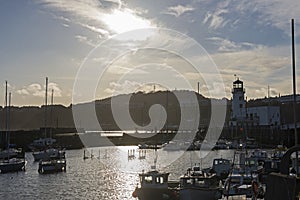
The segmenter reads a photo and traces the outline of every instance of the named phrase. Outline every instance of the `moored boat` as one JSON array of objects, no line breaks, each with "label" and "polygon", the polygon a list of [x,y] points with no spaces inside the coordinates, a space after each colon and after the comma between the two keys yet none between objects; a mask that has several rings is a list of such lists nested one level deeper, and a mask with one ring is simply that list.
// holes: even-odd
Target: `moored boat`
[{"label": "moored boat", "polygon": [[264,189],[262,185],[258,180],[258,177],[251,174],[244,174],[237,172],[233,172],[235,173],[230,174],[228,178],[226,179],[223,192],[224,196],[235,196],[246,195],[247,198],[256,197],[260,197],[260,198],[264,196]]},{"label": "moored boat", "polygon": [[204,169],[203,170],[203,171],[211,173],[215,173],[218,178],[222,180],[226,179],[228,176],[230,172],[232,165],[231,161],[227,159],[219,158],[217,158],[213,160],[213,164],[212,167]]},{"label": "moored boat", "polygon": [[0,162],[0,173],[4,173],[13,172],[23,171],[25,170],[25,166],[26,162],[25,159],[15,158],[10,158],[12,159],[2,160]]},{"label": "moored boat", "polygon": [[39,165],[38,172],[42,174],[48,173],[65,172],[66,170],[66,160],[64,159],[54,159],[52,160],[41,160],[39,163]]},{"label": "moored boat", "polygon": [[[246,195],[246,197],[263,197],[265,192],[263,184],[261,183],[262,167],[258,161],[258,157],[253,155],[247,156],[247,152],[243,151],[235,151],[233,166],[229,175],[224,184],[223,194],[228,197],[229,196],[235,196]],[[258,153],[259,156],[262,153]],[[258,152],[260,151],[255,151]]]},{"label": "moored boat", "polygon": [[180,177],[180,187],[179,191],[180,197],[181,200],[199,200],[197,199],[213,200],[220,199],[222,196],[222,190],[220,186],[220,181],[219,183],[217,176],[216,178],[216,174],[213,174],[207,173],[203,171],[198,167],[194,167],[193,170],[189,169],[188,170],[186,174],[184,176]]},{"label": "moored boat", "polygon": [[150,171],[148,172],[139,174],[140,181],[140,185],[139,187],[137,186],[135,190],[132,194],[132,196],[139,199],[140,200],[179,200],[175,186],[179,184],[177,183],[172,183],[168,181],[168,179],[169,173],[161,173],[157,171]]},{"label": "moored boat", "polygon": [[41,150],[49,147],[50,146],[54,145],[54,144],[56,141],[56,139],[50,138],[41,138],[34,140],[28,147],[33,151],[37,150]]},{"label": "moored boat", "polygon": [[60,150],[55,148],[48,148],[50,149],[46,149],[41,151],[34,151],[32,154],[34,158],[34,161],[47,160],[51,159],[55,159],[64,158],[65,156],[65,152],[64,150]]},{"label": "moored boat", "polygon": [[25,163],[26,165],[25,157],[25,153],[21,150],[23,149],[16,149],[14,144],[10,144],[10,117],[11,97],[11,93],[9,93],[9,98],[7,95],[7,90],[8,84],[6,80],[5,84],[6,86],[5,95],[5,99],[6,119],[6,128],[5,126],[6,131],[6,135],[5,148],[4,150],[0,152],[0,173],[15,172],[25,170]]}]

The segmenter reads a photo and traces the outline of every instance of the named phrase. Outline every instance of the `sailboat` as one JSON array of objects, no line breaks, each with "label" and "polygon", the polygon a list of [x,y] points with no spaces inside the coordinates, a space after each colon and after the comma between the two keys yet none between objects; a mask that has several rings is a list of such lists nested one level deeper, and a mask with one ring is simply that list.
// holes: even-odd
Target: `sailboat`
[{"label": "sailboat", "polygon": [[[47,138],[47,107],[48,87],[48,77],[46,77],[46,81],[45,98],[45,103],[44,107],[45,111],[44,128],[45,129],[44,138],[42,139],[36,140],[41,142],[41,147],[37,149],[33,149],[33,153],[32,154],[34,158],[34,161],[46,160],[53,159],[59,159],[63,157],[65,157],[65,151],[60,149],[51,147],[56,140],[55,140],[51,138]],[[53,98],[53,91],[52,93],[52,100]]]},{"label": "sailboat", "polygon": [[10,111],[11,97],[11,93],[9,93],[9,102],[7,107],[7,80],[6,82],[5,102],[6,112],[6,148],[4,151],[0,152],[0,155],[2,155],[0,162],[0,173],[15,172],[25,170],[25,165],[26,163],[25,158],[25,154],[20,150],[16,150],[18,149],[11,148],[10,141],[9,125]]}]

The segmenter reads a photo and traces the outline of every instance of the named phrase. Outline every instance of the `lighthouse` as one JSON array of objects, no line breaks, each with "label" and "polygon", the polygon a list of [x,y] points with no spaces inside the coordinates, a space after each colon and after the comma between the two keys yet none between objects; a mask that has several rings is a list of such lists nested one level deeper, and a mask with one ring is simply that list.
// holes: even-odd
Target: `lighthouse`
[{"label": "lighthouse", "polygon": [[233,82],[232,97],[232,119],[234,119],[238,121],[246,118],[246,104],[244,96],[245,92],[245,90],[243,86],[243,81],[239,80],[239,78]]}]

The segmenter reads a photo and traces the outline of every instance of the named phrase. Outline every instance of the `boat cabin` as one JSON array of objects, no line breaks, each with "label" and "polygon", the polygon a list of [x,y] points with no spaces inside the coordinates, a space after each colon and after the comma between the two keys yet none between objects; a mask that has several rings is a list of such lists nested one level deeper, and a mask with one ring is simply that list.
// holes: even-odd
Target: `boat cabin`
[{"label": "boat cabin", "polygon": [[232,165],[230,160],[221,158],[217,158],[219,159],[214,159],[213,162],[213,168],[212,166],[213,171],[218,175],[216,176],[222,176],[222,174],[227,174],[227,176],[231,168],[231,164]]},{"label": "boat cabin", "polygon": [[207,188],[218,183],[217,180],[216,174],[212,174],[204,172],[205,171],[200,170],[200,167],[194,167],[193,170],[189,169],[188,168],[187,174],[183,175],[185,176],[180,177],[180,187],[183,188],[195,187],[200,188],[198,187]]},{"label": "boat cabin", "polygon": [[157,171],[150,171],[150,172],[139,174],[140,182],[142,188],[146,188],[149,187],[154,188],[152,187],[168,188],[168,179],[169,173],[160,173]]},{"label": "boat cabin", "polygon": [[263,168],[264,166],[264,171],[267,175],[268,174],[272,172],[276,172],[277,174],[280,170],[280,164],[281,160],[277,159],[267,159],[269,160],[265,160],[264,163]]},{"label": "boat cabin", "polygon": [[212,177],[216,175],[210,175],[208,176],[184,176],[180,178],[180,188],[186,188],[195,187],[200,188],[198,187],[205,188],[209,188],[215,181]]}]

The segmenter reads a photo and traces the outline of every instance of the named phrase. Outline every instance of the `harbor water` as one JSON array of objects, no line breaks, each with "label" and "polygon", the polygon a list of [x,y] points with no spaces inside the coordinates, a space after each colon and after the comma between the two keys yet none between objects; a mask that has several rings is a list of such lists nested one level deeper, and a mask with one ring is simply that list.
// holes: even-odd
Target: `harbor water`
[{"label": "harbor water", "polygon": [[[150,149],[141,151],[135,146],[127,146],[125,147],[104,147],[85,150],[88,159],[83,159],[84,150],[72,150],[66,151],[67,165],[67,171],[53,174],[39,174],[37,170],[38,168],[38,162],[34,162],[31,153],[26,153],[26,158],[27,162],[25,172],[0,174],[0,199],[88,199],[111,200],[134,200],[132,193],[139,182],[138,173],[145,171],[150,170],[157,158],[156,170],[170,172],[170,180],[178,180],[180,176],[184,174],[187,168],[197,164],[204,168],[211,166],[214,158],[225,158],[232,159],[234,152],[231,150],[221,150],[202,153],[195,151],[186,152],[182,151],[155,151]],[[142,151],[145,158],[138,158]],[[128,157],[128,154],[132,154],[136,157]],[[207,153],[209,154],[204,158],[201,158]]]}]

